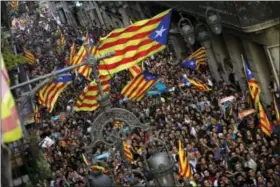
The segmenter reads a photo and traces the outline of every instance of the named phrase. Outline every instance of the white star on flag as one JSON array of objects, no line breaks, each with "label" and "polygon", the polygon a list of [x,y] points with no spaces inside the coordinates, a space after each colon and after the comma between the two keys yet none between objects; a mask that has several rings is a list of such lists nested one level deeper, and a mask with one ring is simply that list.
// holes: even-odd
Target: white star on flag
[{"label": "white star on flag", "polygon": [[162,37],[163,32],[166,30],[163,25],[160,30],[157,30],[155,31],[156,33],[155,39],[156,38],[159,36]]}]

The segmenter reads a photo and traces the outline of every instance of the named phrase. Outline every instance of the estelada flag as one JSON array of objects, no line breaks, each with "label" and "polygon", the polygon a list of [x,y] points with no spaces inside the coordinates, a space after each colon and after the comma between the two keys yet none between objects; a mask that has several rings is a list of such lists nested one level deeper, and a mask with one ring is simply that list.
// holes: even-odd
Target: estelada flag
[{"label": "estelada flag", "polygon": [[105,37],[100,39],[100,44],[97,48],[97,56],[101,56],[106,54],[110,52],[114,52],[114,56],[101,60],[98,68],[101,75],[113,74],[123,70],[128,69],[133,66],[142,61],[148,57],[166,48],[168,37],[168,35],[170,24],[172,10],[170,9],[161,13],[150,19],[142,20],[134,23],[126,28],[115,29],[109,34]]}]

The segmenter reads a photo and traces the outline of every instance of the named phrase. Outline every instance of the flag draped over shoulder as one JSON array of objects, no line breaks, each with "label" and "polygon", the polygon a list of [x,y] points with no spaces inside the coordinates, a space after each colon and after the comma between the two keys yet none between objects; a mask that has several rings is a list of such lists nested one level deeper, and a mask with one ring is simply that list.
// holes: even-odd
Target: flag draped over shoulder
[{"label": "flag draped over shoulder", "polygon": [[133,154],[132,154],[129,146],[124,140],[123,142],[123,148],[124,154],[126,158],[130,163],[133,162]]},{"label": "flag draped over shoulder", "polygon": [[132,79],[141,73],[142,73],[142,69],[139,65],[136,65],[132,66],[130,69],[129,67],[129,72],[130,76]]},{"label": "flag draped over shoulder", "polygon": [[172,11],[170,9],[163,12],[150,19],[138,21],[126,28],[116,29],[104,38],[101,38],[100,43],[97,50],[97,55],[100,56],[113,51],[115,52],[114,56],[105,59],[100,62],[99,67],[99,71],[101,75],[108,74],[113,74],[118,72],[129,68],[148,57],[162,50],[166,47]]},{"label": "flag draped over shoulder", "polygon": [[34,119],[35,117],[34,121],[35,119],[35,123],[40,123],[40,109],[38,105],[36,105],[35,108],[35,112]]},{"label": "flag draped over shoulder", "polygon": [[35,57],[31,52],[32,51],[30,51],[25,48],[24,47],[24,52],[25,56],[24,57],[28,64],[34,64],[36,62],[36,58]]},{"label": "flag draped over shoulder", "polygon": [[179,139],[179,153],[178,151],[179,155],[179,174],[180,176],[188,179],[192,178],[192,171],[191,166],[188,160],[184,150],[183,147],[182,143]]},{"label": "flag draped over shoulder", "polygon": [[275,96],[274,95],[273,103],[276,116],[276,119],[279,123],[280,121],[280,104],[277,103]]},{"label": "flag draped over shoulder", "polygon": [[258,108],[259,105],[258,104],[260,101],[260,95],[261,89],[258,84],[256,80],[248,66],[246,62],[244,62],[244,64],[245,72],[248,84],[250,94],[252,99],[254,103],[255,108]]},{"label": "flag draped over shoulder", "polygon": [[211,90],[206,84],[199,80],[197,80],[191,79],[187,77],[183,77],[183,83],[179,85],[182,86],[186,86],[192,89],[198,90],[201,91],[211,91]]},{"label": "flag draped over shoulder", "polygon": [[181,65],[183,66],[181,67],[188,68],[194,70],[198,70],[200,66],[201,65],[205,65],[206,63],[207,58],[206,55],[206,51],[204,47],[202,47],[200,48],[194,52],[194,53],[187,57]]},{"label": "flag draped over shoulder", "polygon": [[[45,86],[39,91],[39,102],[42,106],[47,107],[48,111],[51,113],[57,100],[59,96],[68,85],[71,84],[72,81],[72,77],[70,73],[62,73],[57,76],[59,77],[49,83]],[[56,68],[56,70],[63,69],[61,68]]]},{"label": "flag draped over shoulder", "polygon": [[2,56],[1,57],[1,107],[1,113],[2,133],[2,139],[4,143],[8,143],[13,142],[19,140],[22,136],[22,131],[20,123],[18,116],[14,99],[8,85],[9,80],[7,75],[8,75],[4,64]]},{"label": "flag draped over shoulder", "polygon": [[[94,79],[87,87],[85,87],[82,93],[76,103],[74,109],[76,111],[92,111],[96,110],[99,106],[97,99],[99,94],[98,91],[98,86]],[[110,90],[110,77],[109,75],[105,75],[105,76],[100,75],[99,78],[101,82],[102,89],[104,93],[108,93]]]},{"label": "flag draped over shoulder", "polygon": [[132,79],[122,90],[121,94],[130,100],[137,101],[139,101],[144,97],[151,87],[153,87],[156,82],[157,82],[158,78],[158,76],[149,72],[145,70],[140,74]]},{"label": "flag draped over shoulder", "polygon": [[272,132],[272,128],[271,123],[270,123],[268,118],[265,112],[261,103],[260,102],[258,103],[259,115],[260,127],[263,132],[268,136],[271,136]]}]

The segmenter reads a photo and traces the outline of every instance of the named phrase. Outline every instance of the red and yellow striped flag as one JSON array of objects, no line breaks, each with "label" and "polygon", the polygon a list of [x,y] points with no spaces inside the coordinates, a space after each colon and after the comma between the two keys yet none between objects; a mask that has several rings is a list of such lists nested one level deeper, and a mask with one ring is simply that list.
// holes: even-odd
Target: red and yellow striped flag
[{"label": "red and yellow striped flag", "polygon": [[261,89],[258,84],[256,80],[248,66],[247,63],[244,62],[244,64],[245,72],[248,84],[250,94],[254,103],[256,109],[257,108],[259,107],[258,103],[260,102],[260,95]]},{"label": "red and yellow striped flag", "polygon": [[[85,87],[82,93],[76,103],[74,109],[76,111],[92,111],[96,110],[99,106],[97,99],[99,94],[98,91],[98,86],[95,81],[93,81],[86,87]],[[108,93],[110,90],[110,76],[108,75],[104,76],[100,75],[99,77],[100,79],[102,88],[104,93]]]},{"label": "red and yellow striped flag", "polygon": [[123,142],[123,146],[124,154],[127,160],[131,163],[132,163],[134,159],[133,160],[133,155],[130,149],[130,147],[124,140]]},{"label": "red and yellow striped flag", "polygon": [[35,123],[40,123],[40,109],[38,105],[36,105],[35,108],[35,114],[34,119],[35,117]]},{"label": "red and yellow striped flag", "polygon": [[183,148],[182,142],[179,139],[179,174],[180,176],[188,179],[192,178],[192,171],[191,166],[185,154],[185,152]]},{"label": "red and yellow striped flag", "polygon": [[276,116],[276,119],[279,123],[280,121],[280,104],[277,103],[275,96],[274,97],[273,103]]},{"label": "red and yellow striped flag", "polygon": [[[76,55],[73,60],[73,64],[71,65],[76,65],[81,63],[84,62],[84,61],[87,56],[87,52],[84,46],[81,46],[81,47]],[[90,66],[86,65],[82,66],[77,68],[77,72],[78,72],[86,78],[86,79],[91,80],[90,76],[92,72],[92,70]]]},{"label": "red and yellow striped flag", "polygon": [[25,56],[24,57],[28,64],[34,64],[36,62],[36,58],[35,57],[30,51],[25,48],[24,49]]},{"label": "red and yellow striped flag", "polygon": [[138,75],[142,73],[142,69],[139,65],[136,65],[132,66],[130,69],[129,67],[129,72],[131,79],[132,79]]},{"label": "red and yellow striped flag", "polygon": [[161,13],[150,19],[138,21],[126,28],[122,28],[113,30],[110,34],[105,37],[100,39],[100,44],[97,50],[97,55],[100,56],[113,51],[115,52],[114,56],[105,59],[99,64],[99,68],[100,74],[104,75],[109,74],[113,74],[118,72],[129,68],[150,56],[166,48],[167,42],[167,36],[169,31],[169,27],[171,16],[171,9]]},{"label": "red and yellow striped flag", "polygon": [[8,80],[9,82],[8,75],[3,61],[2,54],[1,56],[1,106],[1,113],[2,131],[3,142],[8,143],[13,142],[19,140],[22,136],[22,131],[20,123],[18,116],[14,99],[8,85]]},{"label": "red and yellow striped flag", "polygon": [[149,73],[148,71],[145,71],[140,74],[132,79],[122,90],[121,94],[130,100],[136,101],[140,101],[146,94],[149,90],[151,88],[152,88],[157,81],[158,79],[157,75]]},{"label": "red and yellow striped flag", "polygon": [[63,34],[61,32],[60,39],[60,43],[57,47],[56,49],[58,53],[62,53],[61,52],[63,48],[66,44],[65,38]]},{"label": "red and yellow striped flag", "polygon": [[201,47],[185,59],[183,63],[182,64],[183,67],[189,68],[193,70],[199,70],[199,69],[201,65],[205,65],[207,60],[206,53],[206,51],[204,47]]},{"label": "red and yellow striped flag", "polygon": [[272,128],[271,123],[270,123],[268,118],[265,112],[261,103],[259,102],[258,106],[259,110],[259,117],[261,130],[268,136],[271,136],[272,132]]},{"label": "red and yellow striped flag", "polygon": [[185,86],[189,87],[189,88],[201,91],[211,91],[211,89],[204,83],[202,81],[198,80],[191,79],[187,77],[183,77],[183,83],[180,83],[179,85],[180,87]]},{"label": "red and yellow striped flag", "polygon": [[[65,74],[60,74],[58,78],[52,81],[42,88],[39,92],[39,103],[45,107],[47,108],[50,113],[53,111],[55,104],[59,96],[67,86],[71,84],[72,80],[71,74],[67,73],[63,73]],[[57,70],[61,69],[62,68],[57,68]]]},{"label": "red and yellow striped flag", "polygon": [[93,165],[93,167],[92,165],[90,169],[93,173],[95,171],[99,171],[105,174],[105,175],[109,175],[110,173],[110,171],[102,166],[97,165]]},{"label": "red and yellow striped flag", "polygon": [[74,62],[74,58],[76,54],[76,45],[74,42],[71,47],[70,52],[69,65],[72,66]]}]

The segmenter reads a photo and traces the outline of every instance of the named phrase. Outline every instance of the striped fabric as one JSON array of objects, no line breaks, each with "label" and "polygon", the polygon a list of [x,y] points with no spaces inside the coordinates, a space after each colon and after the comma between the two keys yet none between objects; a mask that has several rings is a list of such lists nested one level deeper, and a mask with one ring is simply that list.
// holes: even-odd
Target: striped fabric
[{"label": "striped fabric", "polygon": [[211,91],[211,90],[206,84],[199,80],[197,80],[191,79],[187,77],[183,77],[183,81],[184,83],[179,84],[180,87],[185,86],[189,87],[189,88],[201,91]]},{"label": "striped fabric", "polygon": [[276,116],[276,119],[279,123],[280,121],[280,104],[277,103],[275,96],[274,95],[273,103]]},{"label": "striped fabric", "polygon": [[193,70],[198,70],[200,67],[200,65],[205,65],[206,63],[207,58],[206,55],[206,51],[204,47],[201,47],[185,59],[183,63],[182,64],[183,67],[192,69]]},{"label": "striped fabric", "polygon": [[255,106],[255,108],[258,108],[259,105],[258,104],[260,100],[260,95],[261,89],[258,84],[256,80],[248,66],[246,62],[244,62],[245,72],[248,84],[250,94]]},{"label": "striped fabric", "polygon": [[131,78],[132,79],[138,75],[142,73],[142,69],[139,65],[135,65],[130,68],[129,69],[129,74]]},{"label": "striped fabric", "polygon": [[98,171],[104,173],[105,175],[109,175],[110,173],[110,171],[102,166],[96,165],[94,165],[90,167],[91,172]]},{"label": "striped fabric", "polygon": [[[93,81],[86,87],[85,87],[82,93],[76,103],[74,109],[76,111],[92,111],[96,110],[99,106],[99,105],[97,101],[98,93],[98,86],[95,81]],[[110,90],[110,75],[102,76],[103,75],[99,76],[101,83],[102,88],[104,93],[108,93]]]},{"label": "striped fabric", "polygon": [[181,141],[179,139],[179,153],[178,151],[179,157],[179,174],[180,176],[185,178],[190,179],[192,178],[192,171],[191,166],[188,160],[186,155]]},{"label": "striped fabric", "polygon": [[35,108],[35,112],[34,119],[35,117],[34,121],[35,119],[35,123],[40,123],[40,109],[38,105],[36,105]]},{"label": "striped fabric", "polygon": [[129,68],[148,57],[166,48],[167,42],[167,34],[168,34],[171,15],[171,10],[168,10],[161,13],[150,19],[138,21],[126,28],[122,28],[113,30],[110,34],[105,37],[100,39],[100,44],[97,50],[97,55],[100,56],[112,51],[116,52],[114,56],[107,58],[101,61],[99,68],[100,74],[104,75],[109,74],[113,74],[118,72]]},{"label": "striped fabric", "polygon": [[34,64],[36,62],[36,58],[35,57],[30,51],[25,48],[24,49],[25,56],[24,57],[28,64]]},{"label": "striped fabric", "polygon": [[150,89],[151,88],[154,86],[157,81],[158,80],[156,76],[152,74],[150,74],[154,77],[150,79],[148,79],[146,75],[151,73],[145,71],[144,72],[135,77],[123,88],[121,93],[122,95],[130,100],[135,101],[139,101],[143,99],[143,98]]},{"label": "striped fabric", "polygon": [[7,74],[7,73],[3,60],[2,55],[1,57],[1,107],[1,111],[2,139],[4,143],[8,143],[13,142],[19,140],[22,136],[22,131],[20,123],[18,116],[14,99],[10,90],[7,82],[9,81]]},{"label": "striped fabric", "polygon": [[133,154],[131,152],[130,147],[124,140],[123,142],[123,148],[124,154],[127,160],[131,163],[133,162]]},{"label": "striped fabric", "polygon": [[60,43],[57,47],[56,49],[58,53],[61,53],[62,49],[65,47],[66,43],[65,39],[63,34],[61,33],[60,39]]},{"label": "striped fabric", "polygon": [[77,51],[76,50],[76,45],[77,44],[73,43],[70,49],[70,53],[69,64],[70,66],[73,65],[74,61],[74,57],[75,57]]},{"label": "striped fabric", "polygon": [[[60,76],[56,79],[52,81],[42,88],[39,92],[39,103],[43,106],[47,108],[50,113],[53,111],[55,104],[59,96],[67,86],[71,84],[72,80],[71,74],[63,73],[65,74],[60,74]],[[58,71],[61,68],[57,68]]]},{"label": "striped fabric", "polygon": [[260,127],[263,132],[268,136],[271,136],[272,132],[272,128],[271,123],[270,123],[268,118],[265,112],[261,103],[259,101],[258,105],[259,113]]},{"label": "striped fabric", "polygon": [[[81,63],[84,62],[84,61],[87,56],[87,52],[84,46],[81,46],[81,47],[78,52],[75,56],[73,60],[73,61],[72,65],[76,65]],[[92,70],[90,66],[86,65],[82,66],[77,68],[77,72],[84,76],[86,79],[91,80],[90,76],[92,72]]]}]

